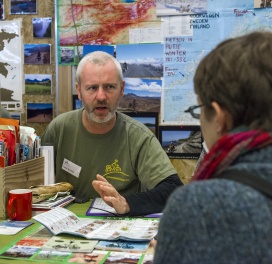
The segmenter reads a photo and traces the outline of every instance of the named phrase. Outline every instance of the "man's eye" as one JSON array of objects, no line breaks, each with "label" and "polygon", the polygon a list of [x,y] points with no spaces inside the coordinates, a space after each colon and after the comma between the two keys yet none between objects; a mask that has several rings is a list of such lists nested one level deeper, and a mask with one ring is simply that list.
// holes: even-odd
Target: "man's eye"
[{"label": "man's eye", "polygon": [[93,91],[97,90],[98,87],[96,86],[91,86],[86,89],[89,90]]},{"label": "man's eye", "polygon": [[115,89],[116,88],[115,85],[109,84],[107,85],[106,86],[105,84],[104,89],[109,90]]}]

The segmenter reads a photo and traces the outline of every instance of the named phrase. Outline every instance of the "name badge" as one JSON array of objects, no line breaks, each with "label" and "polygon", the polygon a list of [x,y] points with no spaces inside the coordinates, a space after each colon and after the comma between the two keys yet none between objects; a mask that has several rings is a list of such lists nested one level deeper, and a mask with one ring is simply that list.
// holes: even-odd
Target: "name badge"
[{"label": "name badge", "polygon": [[80,170],[81,172],[81,167],[74,163],[64,158],[63,164],[62,165],[62,169],[67,172],[76,177],[79,178]]}]

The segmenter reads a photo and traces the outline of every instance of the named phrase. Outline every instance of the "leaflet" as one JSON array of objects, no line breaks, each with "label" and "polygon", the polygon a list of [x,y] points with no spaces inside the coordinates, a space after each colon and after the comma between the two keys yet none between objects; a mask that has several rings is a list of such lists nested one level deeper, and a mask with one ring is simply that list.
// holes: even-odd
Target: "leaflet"
[{"label": "leaflet", "polygon": [[67,209],[58,207],[51,210],[33,217],[37,221],[44,225],[54,235],[62,234],[65,233],[84,237],[88,239],[103,240],[116,240],[120,239],[132,241],[150,241],[157,234],[159,222],[159,219],[127,219],[129,218],[121,219],[88,219],[84,220],[80,219],[73,213]]}]

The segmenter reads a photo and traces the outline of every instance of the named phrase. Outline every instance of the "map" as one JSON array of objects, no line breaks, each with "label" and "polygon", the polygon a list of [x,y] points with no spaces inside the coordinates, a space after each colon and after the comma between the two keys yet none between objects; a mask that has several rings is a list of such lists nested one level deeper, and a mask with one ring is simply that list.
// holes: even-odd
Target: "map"
[{"label": "map", "polygon": [[58,14],[58,22],[59,46],[73,46],[87,44],[117,44],[129,43],[129,29],[134,28],[147,28],[157,27],[159,22],[156,16],[156,7],[155,0],[138,0],[116,1],[94,0],[77,0],[71,5],[71,0],[57,0]]},{"label": "map", "polygon": [[190,15],[187,19],[188,20],[186,33],[190,32],[192,33],[179,36],[173,36],[170,34],[164,38],[164,85],[162,91],[161,114],[161,125],[199,125],[199,121],[192,118],[190,114],[183,112],[190,106],[197,105],[196,98],[193,88],[193,78],[197,65],[204,56],[220,42],[225,39],[249,33],[256,30],[272,30],[272,8],[253,9],[254,4],[253,1],[247,0],[225,1],[226,0],[208,0],[208,10],[207,14]]},{"label": "map", "polygon": [[22,56],[21,24],[21,20],[12,21],[0,21],[0,95],[0,99],[1,105],[5,108],[9,110],[19,110],[22,106],[22,94],[23,76],[22,71],[23,67]]}]

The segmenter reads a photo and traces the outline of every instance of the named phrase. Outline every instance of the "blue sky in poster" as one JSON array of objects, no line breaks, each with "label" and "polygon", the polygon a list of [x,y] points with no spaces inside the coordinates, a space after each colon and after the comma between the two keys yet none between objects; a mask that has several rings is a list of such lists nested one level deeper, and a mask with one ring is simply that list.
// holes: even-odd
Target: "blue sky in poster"
[{"label": "blue sky in poster", "polygon": [[98,51],[103,51],[108,53],[112,55],[114,55],[114,46],[98,45],[83,45],[83,56],[84,56],[89,53],[91,52]]},{"label": "blue sky in poster", "polygon": [[188,138],[191,132],[192,131],[167,131],[167,130],[162,132],[162,139],[164,142],[173,141],[177,140],[182,139]]},{"label": "blue sky in poster", "polygon": [[159,59],[161,62],[163,58],[163,44],[126,44],[122,45],[116,45],[116,58],[121,62],[125,62],[123,61],[129,62],[133,61],[138,62],[149,60],[153,61],[155,59]]},{"label": "blue sky in poster", "polygon": [[161,97],[162,84],[162,80],[149,79],[133,78],[124,78],[125,82],[125,88],[124,93],[127,94],[131,93],[135,94],[139,96],[158,97]]},{"label": "blue sky in poster", "polygon": [[53,105],[52,103],[27,103],[27,108],[32,110],[35,109],[52,109]]}]

